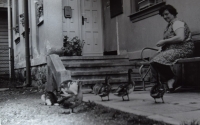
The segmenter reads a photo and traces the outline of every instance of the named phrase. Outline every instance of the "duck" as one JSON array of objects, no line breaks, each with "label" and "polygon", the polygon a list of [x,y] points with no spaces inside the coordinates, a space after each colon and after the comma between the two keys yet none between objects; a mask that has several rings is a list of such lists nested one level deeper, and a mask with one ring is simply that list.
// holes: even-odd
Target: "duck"
[{"label": "duck", "polygon": [[[115,92],[113,93],[115,96],[122,97],[123,101],[128,101],[129,101],[129,95],[134,89],[135,83],[136,82],[132,81],[131,76],[132,71],[133,73],[132,69],[129,69],[128,72],[128,82],[123,84],[119,85]],[[126,100],[124,98],[124,96],[127,96],[128,99]]]},{"label": "duck", "polygon": [[162,103],[164,103],[164,101],[163,97],[165,93],[165,89],[163,84],[160,82],[160,84],[156,84],[151,88],[150,93],[150,95],[153,99],[154,97],[155,103],[157,103],[156,99],[161,98],[162,99]]},{"label": "duck", "polygon": [[83,99],[82,86],[81,82],[80,81],[75,81],[69,80],[62,82],[60,86],[61,87],[61,91],[64,93],[60,94],[62,99],[58,100],[58,104],[62,106],[64,108],[71,109],[69,113],[76,113],[74,112],[74,108],[75,108],[82,104]]},{"label": "duck", "polygon": [[102,97],[106,97],[107,96],[108,97],[107,101],[111,100],[109,99],[109,95],[111,91],[111,87],[112,88],[110,84],[110,78],[111,80],[110,76],[106,76],[105,78],[105,82],[103,83],[96,83],[93,87],[93,91],[95,95],[99,95],[100,96],[102,101],[106,101],[102,99],[104,98]]}]

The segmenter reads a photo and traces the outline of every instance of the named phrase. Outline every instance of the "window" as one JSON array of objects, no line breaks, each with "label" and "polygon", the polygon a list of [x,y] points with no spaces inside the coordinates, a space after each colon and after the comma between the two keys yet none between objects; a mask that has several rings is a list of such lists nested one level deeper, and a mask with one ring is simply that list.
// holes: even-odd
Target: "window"
[{"label": "window", "polygon": [[118,15],[123,13],[123,0],[110,0],[110,10],[111,18],[112,18],[116,16],[118,16]]},{"label": "window", "polygon": [[158,12],[159,8],[163,6],[164,4],[165,6],[165,0],[131,0],[131,13],[133,13],[129,16],[131,21],[133,22],[137,22],[138,21],[149,17],[154,15],[158,14]]}]

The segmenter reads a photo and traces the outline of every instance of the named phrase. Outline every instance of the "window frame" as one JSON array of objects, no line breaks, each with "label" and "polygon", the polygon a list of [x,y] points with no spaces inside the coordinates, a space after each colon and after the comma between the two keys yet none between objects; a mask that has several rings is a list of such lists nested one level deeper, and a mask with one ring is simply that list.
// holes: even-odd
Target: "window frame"
[{"label": "window frame", "polygon": [[131,0],[131,13],[133,13],[129,15],[130,20],[133,22],[133,23],[147,18],[158,14],[160,12],[158,11],[162,6],[166,5],[166,1],[164,0],[162,2],[156,3],[153,5],[141,10],[138,9],[139,7],[137,3],[138,0]]}]

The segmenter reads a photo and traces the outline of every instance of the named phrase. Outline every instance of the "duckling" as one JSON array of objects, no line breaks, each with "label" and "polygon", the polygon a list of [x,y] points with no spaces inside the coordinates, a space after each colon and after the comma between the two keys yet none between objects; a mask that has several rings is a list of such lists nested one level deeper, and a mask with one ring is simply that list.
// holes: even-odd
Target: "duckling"
[{"label": "duckling", "polygon": [[156,100],[157,98],[161,98],[162,99],[162,103],[164,103],[163,97],[165,92],[165,89],[163,84],[161,83],[159,84],[157,84],[152,87],[150,91],[150,96],[154,98],[155,102],[156,103],[157,103]]},{"label": "duckling", "polygon": [[62,88],[61,91],[63,91],[64,94],[60,96],[63,96],[63,98],[60,98],[62,99],[57,102],[62,105],[65,108],[69,108],[70,110],[71,108],[70,113],[74,113],[74,108],[78,106],[82,103],[83,97],[82,90],[82,86],[80,82],[78,81],[74,81],[68,80],[70,81],[66,81],[61,84],[61,87],[65,87],[66,88]]},{"label": "duckling", "polygon": [[108,102],[109,100],[109,96],[111,89],[110,81],[110,77],[108,76],[105,77],[105,82],[103,83],[98,83],[94,85],[93,90],[94,94],[99,95],[100,96],[102,101],[104,101],[103,98],[104,97],[108,96],[106,97],[108,97]]},{"label": "duckling", "polygon": [[133,80],[132,82],[131,75],[132,69],[129,69],[128,72],[128,82],[124,84],[119,85],[118,88],[117,88],[115,93],[113,94],[117,96],[122,97],[123,101],[124,101],[126,100],[124,100],[124,96],[127,96],[128,99],[126,101],[128,101],[129,101],[129,95],[134,89],[135,82]]}]

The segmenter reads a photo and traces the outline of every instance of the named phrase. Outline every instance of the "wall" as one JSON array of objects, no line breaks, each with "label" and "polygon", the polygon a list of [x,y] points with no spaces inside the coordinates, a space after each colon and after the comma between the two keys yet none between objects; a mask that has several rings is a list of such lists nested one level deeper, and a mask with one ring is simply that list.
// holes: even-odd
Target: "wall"
[{"label": "wall", "polygon": [[[29,42],[30,46],[30,50],[31,66],[41,65],[46,63],[47,48],[54,48],[59,49],[63,46],[62,25],[62,0],[56,0],[58,1],[52,0],[43,0],[43,19],[43,23],[38,24],[36,14],[37,16],[37,8],[36,4],[38,1],[42,1],[42,0],[31,0],[29,3],[29,17],[30,33],[29,38],[30,38]],[[19,18],[19,15],[15,15],[16,13],[15,4],[13,4],[13,27],[17,26],[16,25],[15,23],[15,19],[19,20],[19,31],[20,42],[16,44],[14,41],[15,68],[15,69],[24,68],[26,64],[25,63],[25,40],[21,34],[24,32],[24,28],[20,22],[21,18]],[[24,0],[18,0],[19,9],[19,14],[22,14],[24,6],[23,5]],[[13,29],[13,36],[15,39],[15,33]],[[13,0],[12,3],[17,2]]]},{"label": "wall", "polygon": [[[103,5],[103,10],[104,28],[104,51],[115,51],[118,49],[117,46],[117,33],[119,36],[118,35],[119,43],[119,50],[124,51],[122,50],[127,50],[127,45],[126,43],[131,40],[132,41],[131,37],[129,37],[133,35],[131,33],[130,35],[132,28],[132,24],[128,17],[129,16],[131,12],[130,7],[130,0],[123,0],[123,14],[117,16],[113,18],[110,17],[110,8],[107,4],[109,3],[109,0],[102,0]],[[118,28],[118,34],[116,30],[116,29]]]},{"label": "wall", "polygon": [[62,47],[63,43],[62,26],[62,0],[44,0],[44,21],[45,37],[45,41],[42,42],[49,42],[51,46],[58,48]]},{"label": "wall", "polygon": [[[149,47],[154,47],[157,42],[161,39],[162,39],[163,33],[164,30],[167,24],[161,16],[157,14],[157,15],[133,23],[130,21],[128,16],[131,14],[130,0],[123,0],[123,14],[111,19],[110,16],[110,8],[106,8],[106,4],[108,0],[103,0],[104,25],[104,33],[105,39],[104,43],[106,52],[107,51],[112,51],[117,49],[116,38],[117,38],[116,33],[116,23],[117,21],[119,25],[118,29],[119,29],[119,46],[120,51],[127,50],[131,59],[133,59],[140,58],[139,54],[140,54],[141,49],[148,46]],[[172,5],[176,8],[179,13],[177,18],[183,19],[189,26],[192,32],[200,32],[200,25],[198,25],[200,20],[200,15],[199,17],[198,13],[200,10],[199,5],[200,7],[200,2],[197,0],[181,0],[181,4],[179,0],[166,0],[166,3]]]},{"label": "wall", "polygon": [[[62,0],[43,0],[43,23],[38,23],[41,25],[38,25],[37,17],[36,14],[37,8],[36,4],[37,0],[32,0],[30,1],[29,2],[29,21],[30,33],[29,37],[30,49],[31,69],[32,85],[37,86],[42,84],[43,86],[46,82],[46,64],[47,48],[61,48],[63,44],[62,29]],[[13,9],[13,27],[17,26],[16,25],[15,19],[19,19],[19,29],[20,33],[19,34],[20,41],[17,45],[14,40],[13,43],[14,41],[15,64],[15,75],[17,79],[22,84],[25,80],[26,63],[25,58],[25,40],[21,34],[24,30],[24,28],[21,23],[20,20],[19,15],[15,15],[16,13],[16,9]],[[24,12],[23,9],[24,8],[23,4],[24,0],[19,0],[19,14],[21,14]],[[42,76],[37,76],[37,75],[42,73],[43,78],[42,83],[41,82],[41,78],[37,78]],[[14,29],[13,31],[13,38],[16,35]],[[15,4],[14,4],[13,4],[13,8],[15,8]],[[16,1],[14,0],[13,0],[13,3]]]}]

